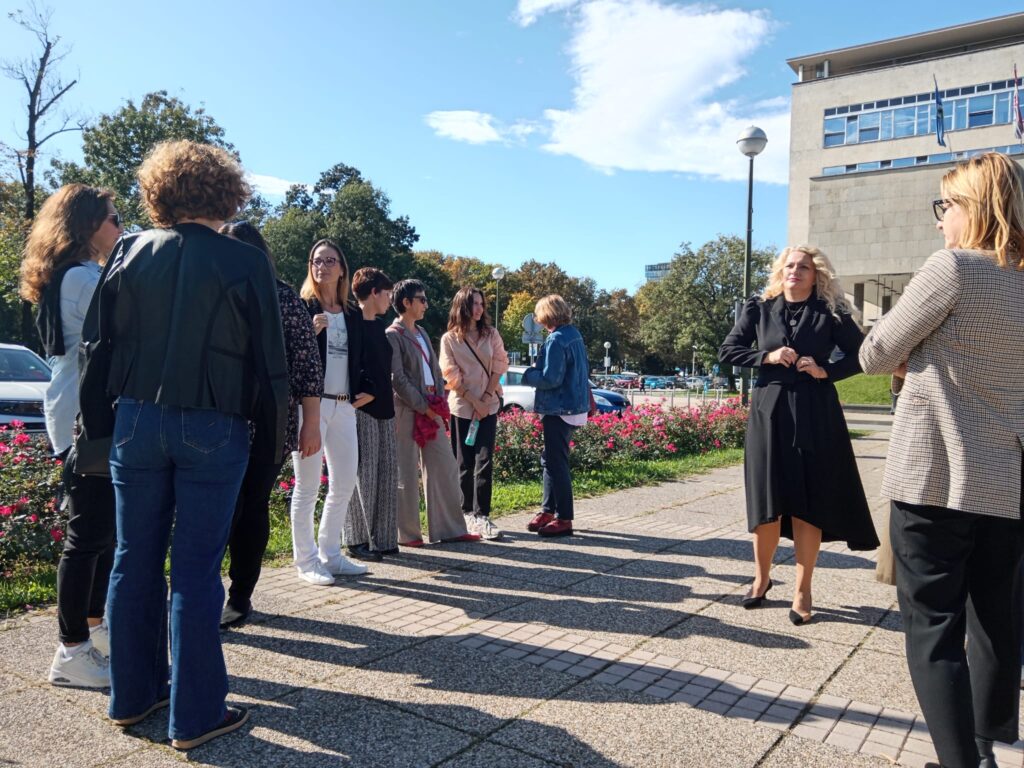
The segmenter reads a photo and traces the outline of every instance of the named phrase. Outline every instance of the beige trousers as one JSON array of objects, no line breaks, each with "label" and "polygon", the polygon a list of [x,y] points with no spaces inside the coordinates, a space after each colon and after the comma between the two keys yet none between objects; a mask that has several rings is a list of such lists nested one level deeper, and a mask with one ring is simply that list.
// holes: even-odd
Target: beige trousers
[{"label": "beige trousers", "polygon": [[[457,464],[448,438],[442,426],[436,438],[421,449],[413,439],[414,411],[396,402],[396,416],[395,420],[398,474],[398,538],[400,543],[422,538],[434,541],[454,538],[467,533],[462,507]],[[422,537],[419,510],[419,476],[421,472],[426,502],[428,536]]]}]

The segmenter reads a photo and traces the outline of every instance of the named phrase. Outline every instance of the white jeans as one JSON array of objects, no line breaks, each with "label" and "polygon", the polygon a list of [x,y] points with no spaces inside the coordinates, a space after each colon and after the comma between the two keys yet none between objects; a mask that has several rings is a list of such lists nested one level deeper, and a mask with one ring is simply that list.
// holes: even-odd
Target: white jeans
[{"label": "white jeans", "polygon": [[[337,562],[341,555],[341,537],[346,514],[356,481],[358,460],[355,410],[350,403],[324,399],[321,403],[320,432],[323,446],[321,451],[303,460],[299,451],[292,454],[295,482],[290,509],[294,564],[305,569],[311,566],[318,559],[325,563]],[[314,512],[321,482],[322,461],[325,454],[327,462],[329,483],[317,537],[314,541]]]}]

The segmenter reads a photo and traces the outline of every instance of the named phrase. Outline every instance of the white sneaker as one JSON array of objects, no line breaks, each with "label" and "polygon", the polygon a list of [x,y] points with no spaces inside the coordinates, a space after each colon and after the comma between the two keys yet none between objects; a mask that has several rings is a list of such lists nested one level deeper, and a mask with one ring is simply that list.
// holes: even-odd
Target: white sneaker
[{"label": "white sneaker", "polygon": [[109,662],[92,646],[68,656],[63,649],[58,647],[52,663],[48,678],[49,682],[55,685],[88,688],[105,688],[110,686]]},{"label": "white sneaker", "polygon": [[477,530],[478,520],[477,515],[471,514],[464,514],[464,518],[466,527],[468,533],[478,534],[480,532]]},{"label": "white sneaker", "polygon": [[489,517],[483,516],[479,516],[475,518],[475,532],[482,536],[486,540],[495,540],[500,539],[502,535],[502,531],[491,521]]},{"label": "white sneaker", "polygon": [[368,566],[353,561],[341,554],[338,560],[334,560],[326,562],[320,561],[320,564],[324,567],[326,571],[335,576],[350,575],[361,575],[368,572]]},{"label": "white sneaker", "polygon": [[96,651],[105,657],[109,659],[110,650],[109,639],[109,631],[105,619],[99,625],[90,629],[90,639]]},{"label": "white sneaker", "polygon": [[328,586],[334,584],[335,579],[323,564],[318,560],[307,567],[300,566],[296,566],[299,578],[313,585],[322,586]]}]

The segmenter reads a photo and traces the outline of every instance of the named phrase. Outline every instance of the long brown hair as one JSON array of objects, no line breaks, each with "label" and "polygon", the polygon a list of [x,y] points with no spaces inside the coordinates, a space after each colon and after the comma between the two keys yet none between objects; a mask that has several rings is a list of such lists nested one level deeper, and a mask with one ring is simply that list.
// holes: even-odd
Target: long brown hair
[{"label": "long brown hair", "polygon": [[460,339],[464,340],[473,323],[472,311],[473,312],[474,295],[480,295],[483,305],[483,313],[481,317],[476,323],[476,330],[481,338],[487,336],[493,329],[486,307],[486,301],[482,291],[472,286],[465,286],[458,291],[452,301],[449,317],[447,330]]},{"label": "long brown hair", "polygon": [[315,298],[324,305],[324,298],[319,285],[313,277],[313,267],[312,262],[314,254],[318,248],[325,247],[331,248],[336,252],[342,272],[337,284],[336,301],[343,308],[348,308],[350,285],[350,275],[347,261],[340,247],[332,241],[325,238],[317,241],[310,249],[307,267],[307,275],[301,287],[300,294],[301,298],[308,300]]},{"label": "long brown hair", "polygon": [[113,192],[77,183],[63,186],[44,202],[32,225],[26,244],[20,270],[19,296],[30,302],[37,303],[55,271],[68,262],[87,261],[96,257],[90,240],[103,224],[109,214],[108,201],[113,200]]}]

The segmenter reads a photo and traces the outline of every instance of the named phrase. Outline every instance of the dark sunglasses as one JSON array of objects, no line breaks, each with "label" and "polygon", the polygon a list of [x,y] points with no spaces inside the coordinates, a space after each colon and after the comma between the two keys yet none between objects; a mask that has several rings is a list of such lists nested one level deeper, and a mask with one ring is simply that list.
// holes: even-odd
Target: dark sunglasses
[{"label": "dark sunglasses", "polygon": [[119,213],[114,213],[112,214],[108,214],[107,218],[111,220],[116,227],[120,228],[122,224],[122,220]]},{"label": "dark sunglasses", "polygon": [[415,300],[420,302],[425,305],[429,304],[427,297],[425,296],[417,295],[412,297]]},{"label": "dark sunglasses", "polygon": [[954,203],[955,201],[951,199],[938,199],[932,201],[933,212],[937,221],[942,221],[945,213]]}]

